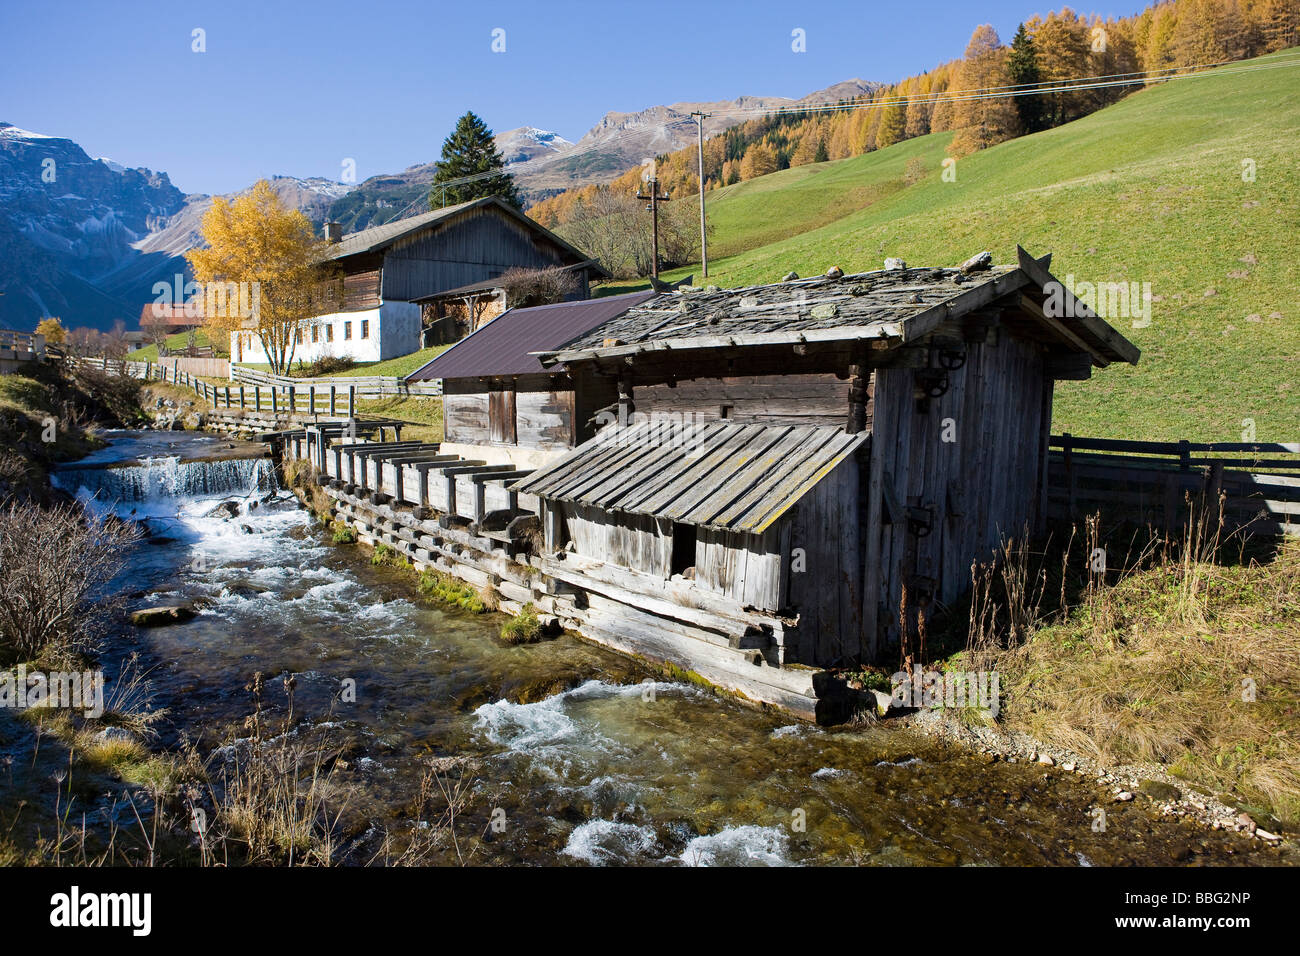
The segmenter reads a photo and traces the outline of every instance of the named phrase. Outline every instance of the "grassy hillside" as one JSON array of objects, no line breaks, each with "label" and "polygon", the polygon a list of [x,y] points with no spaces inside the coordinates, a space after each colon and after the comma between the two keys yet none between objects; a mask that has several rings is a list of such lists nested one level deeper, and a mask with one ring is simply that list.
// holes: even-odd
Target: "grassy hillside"
[{"label": "grassy hillside", "polygon": [[[1162,439],[1241,440],[1242,419],[1254,419],[1259,440],[1295,440],[1300,432],[1300,170],[1293,147],[1300,139],[1300,51],[1295,49],[1142,90],[1118,104],[1057,129],[1012,141],[958,161],[956,182],[941,181],[941,163],[950,134],[934,134],[853,159],[791,169],[711,193],[710,214],[715,230],[710,282],[728,286],[775,281],[791,269],[808,276],[836,264],[848,271],[880,268],[884,256],[900,256],[913,265],[952,265],[985,248],[1000,262],[1013,261],[1017,242],[1037,255],[1052,252],[1054,273],[1063,280],[1151,282],[1153,299],[1151,327],[1134,329],[1128,319],[1113,320],[1144,352],[1138,368],[1110,367],[1086,382],[1060,384],[1053,428],[1081,434]],[[908,162],[916,157],[924,170],[920,180],[908,185]],[[1254,160],[1256,181],[1243,182],[1243,160]],[[698,264],[664,276],[698,275]]]},{"label": "grassy hillside", "polygon": [[[166,337],[165,342],[167,347],[173,356],[181,355],[188,344],[188,333],[180,332]],[[132,351],[127,357],[133,361],[147,361],[154,362],[158,361],[158,349],[156,345],[151,344]],[[195,346],[200,347],[206,347],[213,344],[210,340],[205,330],[200,329],[195,336]]]}]

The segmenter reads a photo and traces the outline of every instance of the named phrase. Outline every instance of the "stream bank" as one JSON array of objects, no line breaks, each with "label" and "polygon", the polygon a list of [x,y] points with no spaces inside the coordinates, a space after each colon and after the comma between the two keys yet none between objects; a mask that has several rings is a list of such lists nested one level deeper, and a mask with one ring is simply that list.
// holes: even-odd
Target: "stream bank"
[{"label": "stream bank", "polygon": [[[153,532],[110,588],[129,598],[128,610],[185,604],[197,610],[190,621],[143,629],[118,621],[103,658],[110,673],[137,654],[159,711],[153,750],[181,761],[197,752],[214,772],[256,747],[311,746],[307,767],[319,766],[330,836],[323,862],[361,865],[397,862],[624,865],[990,864],[1103,865],[1288,863],[1290,850],[1162,816],[1144,800],[1115,805],[1104,833],[1092,830],[1090,812],[1106,795],[1093,783],[1055,767],[989,761],[980,753],[885,724],[825,729],[742,705],[684,680],[668,680],[629,658],[566,634],[540,643],[512,645],[500,639],[501,617],[449,608],[413,592],[409,572],[372,564],[366,551],[333,545],[329,529],[281,492],[264,487],[262,466],[250,458],[236,471],[217,461],[208,475],[180,465],[227,440],[194,433],[170,433],[171,448],[160,454],[157,433],[119,432],[95,463],[136,470],[107,482],[76,468],[58,479],[91,508],[107,508],[148,523]],[[131,817],[90,787],[77,789],[75,808],[93,822]],[[171,862],[203,862],[192,832],[185,852]],[[0,750],[23,760],[22,739],[0,741]],[[212,796],[201,792],[191,801],[213,816]],[[110,486],[137,491],[111,499],[94,494]],[[446,816],[454,804],[456,841],[447,840]],[[146,784],[122,783],[146,806]],[[311,774],[274,777],[308,787]],[[164,798],[185,808],[184,792]]]}]

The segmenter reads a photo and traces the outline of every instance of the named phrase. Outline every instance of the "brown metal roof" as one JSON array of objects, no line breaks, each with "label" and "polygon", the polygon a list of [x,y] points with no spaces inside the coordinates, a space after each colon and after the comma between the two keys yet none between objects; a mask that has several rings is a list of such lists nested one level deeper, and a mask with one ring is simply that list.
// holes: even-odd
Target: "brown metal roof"
[{"label": "brown metal roof", "polygon": [[544,368],[533,353],[558,348],[650,298],[655,293],[647,290],[628,294],[509,310],[480,328],[407,377],[408,381],[472,377],[486,377],[559,372],[563,367]]},{"label": "brown metal roof", "polygon": [[612,512],[628,512],[729,531],[763,532],[870,437],[866,431],[850,435],[837,426],[807,426],[735,423],[722,420],[701,425],[653,420],[628,427],[607,429],[569,454],[515,484],[513,489],[544,498],[590,505]]}]

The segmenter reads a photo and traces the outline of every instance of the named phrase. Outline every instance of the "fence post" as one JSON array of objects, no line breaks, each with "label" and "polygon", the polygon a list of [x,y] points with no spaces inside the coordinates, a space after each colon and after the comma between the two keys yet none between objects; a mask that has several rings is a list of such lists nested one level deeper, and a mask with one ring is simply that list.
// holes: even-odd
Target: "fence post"
[{"label": "fence post", "polygon": [[1067,432],[1062,435],[1063,461],[1066,474],[1067,500],[1067,514],[1072,520],[1075,516],[1076,498],[1076,486],[1073,462],[1072,434]]},{"label": "fence post", "polygon": [[239,401],[241,410],[245,409],[245,387],[241,384],[239,387]]},{"label": "fence post", "polygon": [[288,405],[288,411],[291,416],[297,412],[296,391],[295,386],[291,385],[287,389]]},{"label": "fence post", "polygon": [[229,409],[231,408],[231,395],[230,386],[227,384],[225,387],[225,396],[226,408]]},{"label": "fence post", "polygon": [[315,412],[315,397],[316,389],[314,385],[309,385],[309,406],[308,413],[314,416]]},{"label": "fence post", "polygon": [[356,385],[348,385],[348,418],[354,418],[356,414]]},{"label": "fence post", "polygon": [[272,385],[271,388],[271,409],[273,415],[278,415],[278,407],[277,392],[278,390],[276,386]]},{"label": "fence post", "polygon": [[1189,443],[1186,439],[1178,441],[1179,449],[1180,470],[1187,471],[1190,469],[1190,452]]},{"label": "fence post", "polygon": [[331,384],[329,387],[329,415],[332,417],[336,416],[336,408],[337,390],[335,385]]}]

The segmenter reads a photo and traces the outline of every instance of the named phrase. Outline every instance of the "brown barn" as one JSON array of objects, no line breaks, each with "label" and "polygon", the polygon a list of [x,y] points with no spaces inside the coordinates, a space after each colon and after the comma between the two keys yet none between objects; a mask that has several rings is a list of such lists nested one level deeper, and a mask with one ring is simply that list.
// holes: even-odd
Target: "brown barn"
[{"label": "brown barn", "polygon": [[906,589],[909,607],[950,603],[968,588],[971,560],[987,557],[1001,539],[1041,525],[1045,517],[1045,483],[1054,381],[1089,378],[1094,367],[1138,360],[1138,349],[1069,293],[1048,273],[1049,257],[1037,261],[1022,251],[1017,266],[993,267],[981,256],[959,269],[904,269],[719,291],[682,290],[658,295],[542,357],[543,366],[565,369],[581,398],[586,385],[618,396],[618,423],[513,485],[517,492],[537,497],[546,539],[540,569],[589,597],[584,633],[622,648],[679,663],[763,699],[782,701],[813,696],[808,673],[787,666],[834,667],[876,659],[897,636],[900,598]]}]

